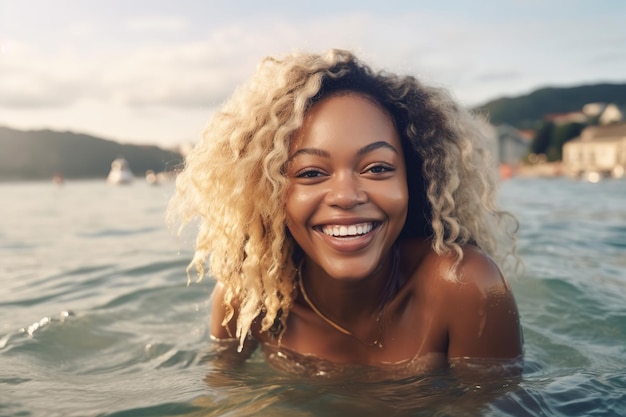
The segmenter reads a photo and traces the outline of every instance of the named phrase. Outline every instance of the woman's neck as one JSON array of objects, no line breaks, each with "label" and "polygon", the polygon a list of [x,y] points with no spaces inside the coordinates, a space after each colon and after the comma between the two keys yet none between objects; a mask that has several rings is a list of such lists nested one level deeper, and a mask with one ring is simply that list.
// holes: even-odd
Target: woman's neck
[{"label": "woman's neck", "polygon": [[358,280],[342,280],[331,277],[320,267],[312,262],[304,262],[300,266],[300,292],[308,298],[305,302],[311,304],[313,309],[317,308],[320,312],[332,320],[336,320],[345,325],[361,320],[369,316],[377,316],[388,301],[397,292],[399,281],[399,261],[397,252],[394,248],[373,273]]}]

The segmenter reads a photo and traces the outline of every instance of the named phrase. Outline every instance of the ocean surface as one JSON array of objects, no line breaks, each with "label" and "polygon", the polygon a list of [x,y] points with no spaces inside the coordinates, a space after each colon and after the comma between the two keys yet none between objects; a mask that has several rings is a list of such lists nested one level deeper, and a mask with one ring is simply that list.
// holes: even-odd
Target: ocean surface
[{"label": "ocean surface", "polygon": [[214,364],[220,348],[210,341],[208,328],[209,298],[213,283],[210,279],[188,285],[185,269],[190,259],[193,239],[191,232],[178,239],[168,229],[163,215],[174,185],[150,186],[140,180],[129,186],[113,187],[102,181],[69,181],[61,186],[50,183],[0,183],[0,416],[371,416],[457,416],[461,415],[570,416],[626,416],[626,180],[607,180],[596,184],[560,179],[514,179],[501,183],[500,205],[516,214],[521,223],[519,248],[526,270],[511,282],[519,306],[525,337],[524,375],[517,385],[488,380],[481,384],[455,382],[446,375],[434,373],[408,379],[368,382],[366,378],[344,380],[303,378],[274,369],[257,353],[244,367],[225,369]]}]

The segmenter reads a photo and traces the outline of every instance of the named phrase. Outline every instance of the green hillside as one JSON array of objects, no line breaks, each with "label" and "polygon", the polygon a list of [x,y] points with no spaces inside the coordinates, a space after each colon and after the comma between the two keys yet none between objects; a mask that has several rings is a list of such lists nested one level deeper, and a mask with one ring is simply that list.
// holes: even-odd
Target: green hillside
[{"label": "green hillside", "polygon": [[557,88],[543,88],[526,95],[515,97],[508,97],[496,99],[474,109],[489,116],[489,120],[495,125],[508,124],[521,129],[528,128],[537,128],[547,113],[562,113],[580,111],[585,104],[597,102],[606,103],[613,103],[622,108],[626,107],[626,84],[602,84]]},{"label": "green hillside", "polygon": [[47,130],[23,131],[0,127],[0,180],[23,180],[50,179],[56,173],[60,173],[66,178],[106,178],[114,159],[121,156],[126,159],[135,175],[142,175],[150,169],[156,172],[175,169],[183,160],[180,154],[153,146],[147,146],[123,144],[83,134]]}]

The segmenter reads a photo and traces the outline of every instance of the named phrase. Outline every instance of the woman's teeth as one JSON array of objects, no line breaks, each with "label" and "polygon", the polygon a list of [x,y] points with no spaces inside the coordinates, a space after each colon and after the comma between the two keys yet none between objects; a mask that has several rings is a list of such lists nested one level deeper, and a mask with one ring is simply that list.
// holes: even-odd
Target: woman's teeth
[{"label": "woman's teeth", "polygon": [[322,229],[323,233],[327,235],[336,237],[338,236],[342,237],[347,236],[356,236],[365,234],[369,232],[373,229],[373,223],[361,223],[363,224],[349,225],[347,226],[345,225],[323,226]]}]

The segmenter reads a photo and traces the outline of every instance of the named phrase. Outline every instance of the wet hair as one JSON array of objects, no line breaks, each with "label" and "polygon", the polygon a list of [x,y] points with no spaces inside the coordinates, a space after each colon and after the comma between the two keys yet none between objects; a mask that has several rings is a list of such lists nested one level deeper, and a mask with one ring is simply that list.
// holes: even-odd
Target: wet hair
[{"label": "wet hair", "polygon": [[434,252],[456,256],[457,264],[462,260],[464,245],[473,244],[497,259],[514,254],[516,221],[508,213],[498,210],[495,200],[496,184],[496,165],[489,160],[488,136],[484,133],[487,124],[456,103],[445,90],[424,85],[414,77],[374,71],[348,51],[332,50],[325,54],[294,53],[281,59],[267,58],[261,62],[254,75],[240,87],[211,119],[199,144],[187,155],[185,166],[177,179],[175,195],[170,203],[169,214],[185,223],[198,216],[200,220],[194,256],[189,268],[196,268],[200,280],[206,271],[224,285],[227,312],[223,326],[231,320],[236,308],[238,312],[236,337],[243,343],[254,320],[261,319],[261,330],[266,331],[285,321],[293,301],[296,270],[293,257],[297,248],[286,227],[285,195],[289,183],[286,173],[290,141],[301,126],[309,108],[324,97],[344,92],[361,94],[379,104],[392,118],[400,137],[406,162],[409,203],[407,220],[399,238],[423,236],[430,239]]}]

